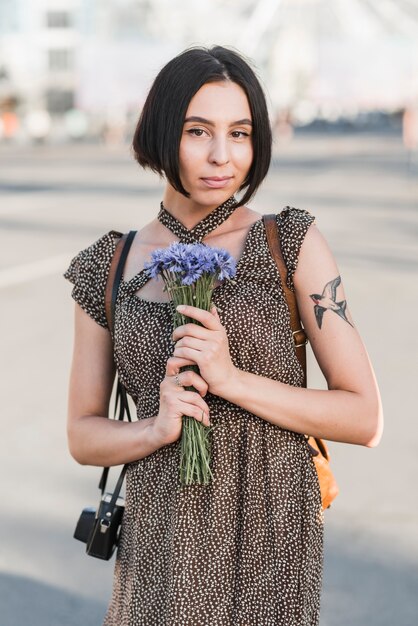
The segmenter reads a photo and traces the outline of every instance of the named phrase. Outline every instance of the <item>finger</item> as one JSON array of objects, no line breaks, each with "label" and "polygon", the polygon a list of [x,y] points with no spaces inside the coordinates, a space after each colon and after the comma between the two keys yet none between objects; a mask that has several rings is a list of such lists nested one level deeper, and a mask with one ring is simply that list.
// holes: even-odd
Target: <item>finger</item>
[{"label": "finger", "polygon": [[199,420],[205,427],[211,426],[210,417],[209,413],[205,412],[202,412]]},{"label": "finger", "polygon": [[210,426],[210,419],[209,412],[195,405],[191,405],[184,402],[181,410],[183,414],[192,418],[201,423],[205,426]]},{"label": "finger", "polygon": [[191,361],[199,366],[199,362],[198,361],[202,354],[202,351],[198,350],[185,346],[181,347],[176,346],[173,353],[176,357],[180,357],[186,359],[190,359]]},{"label": "finger", "polygon": [[208,336],[208,329],[194,323],[189,323],[180,326],[175,329],[172,334],[172,340],[176,341],[186,335],[201,339],[206,339]]},{"label": "finger", "polygon": [[167,360],[166,367],[166,376],[173,376],[180,371],[180,368],[187,365],[193,365],[197,364],[193,360],[178,356],[172,356]]},{"label": "finger", "polygon": [[209,407],[205,400],[201,398],[197,392],[192,391],[182,390],[182,391],[179,397],[180,401],[184,402],[188,404],[197,406],[201,411],[209,412]]},{"label": "finger", "polygon": [[210,311],[206,311],[197,307],[194,307],[190,305],[178,305],[176,308],[177,311],[186,316],[201,322],[203,326],[209,329],[214,330],[218,330],[220,326],[220,323]]},{"label": "finger", "polygon": [[[181,387],[188,387],[192,386],[203,398],[207,393],[208,389],[208,385],[204,379],[200,375],[195,372],[191,371],[185,371],[171,377],[171,379],[176,386]],[[178,379],[179,385],[177,382]]]},{"label": "finger", "polygon": [[215,305],[212,305],[210,311],[219,322],[220,320],[217,308]]},{"label": "finger", "polygon": [[201,408],[200,409],[205,411],[209,411],[209,407],[205,400],[195,391],[185,390],[187,389],[181,389],[181,394],[180,392],[179,398],[181,401],[196,405]]},{"label": "finger", "polygon": [[175,348],[183,347],[187,347],[191,348],[195,350],[201,351],[204,349],[205,343],[204,339],[199,339],[195,337],[192,337],[188,335],[188,336],[182,338],[176,343]]}]

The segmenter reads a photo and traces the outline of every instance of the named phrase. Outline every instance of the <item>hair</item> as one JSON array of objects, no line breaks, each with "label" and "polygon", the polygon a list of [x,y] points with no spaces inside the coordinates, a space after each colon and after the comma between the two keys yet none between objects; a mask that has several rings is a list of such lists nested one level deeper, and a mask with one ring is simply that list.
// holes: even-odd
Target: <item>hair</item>
[{"label": "hair", "polygon": [[160,70],[151,87],[145,102],[133,136],[132,147],[135,159],[143,169],[148,168],[166,178],[175,189],[187,197],[191,197],[182,184],[179,172],[179,151],[185,117],[191,99],[203,85],[211,82],[232,81],[243,89],[248,99],[252,117],[252,130],[253,160],[249,171],[238,191],[248,188],[239,203],[245,205],[255,193],[267,174],[271,162],[272,135],[266,100],[262,87],[254,71],[243,57],[235,51],[221,46],[207,48],[198,46],[187,49],[172,59]]}]

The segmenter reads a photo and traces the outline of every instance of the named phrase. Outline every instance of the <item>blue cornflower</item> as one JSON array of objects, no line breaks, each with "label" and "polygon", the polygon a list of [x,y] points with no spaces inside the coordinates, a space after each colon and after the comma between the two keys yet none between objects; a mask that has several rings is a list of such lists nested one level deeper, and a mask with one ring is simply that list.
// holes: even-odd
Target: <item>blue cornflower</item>
[{"label": "blue cornflower", "polygon": [[235,275],[236,270],[235,261],[228,251],[221,248],[214,248],[202,243],[185,244],[180,242],[174,242],[168,248],[153,250],[150,261],[145,263],[145,268],[150,276],[154,278],[164,271],[168,271],[179,275],[182,285],[193,285],[203,274],[210,275],[219,280],[230,279]]}]

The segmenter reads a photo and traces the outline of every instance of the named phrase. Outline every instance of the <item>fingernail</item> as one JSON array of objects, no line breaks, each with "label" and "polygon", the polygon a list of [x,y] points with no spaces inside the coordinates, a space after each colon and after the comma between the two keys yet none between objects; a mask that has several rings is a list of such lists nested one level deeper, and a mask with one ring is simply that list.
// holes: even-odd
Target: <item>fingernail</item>
[{"label": "fingernail", "polygon": [[177,311],[181,312],[185,310],[186,309],[186,305],[178,305],[176,308]]}]

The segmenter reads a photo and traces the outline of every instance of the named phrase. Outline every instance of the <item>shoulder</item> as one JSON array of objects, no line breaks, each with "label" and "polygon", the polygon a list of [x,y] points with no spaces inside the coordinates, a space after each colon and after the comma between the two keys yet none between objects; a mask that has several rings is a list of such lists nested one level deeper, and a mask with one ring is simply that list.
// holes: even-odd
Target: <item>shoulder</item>
[{"label": "shoulder", "polygon": [[308,282],[317,279],[321,280],[330,273],[335,273],[337,269],[336,261],[327,240],[318,227],[315,216],[306,210],[287,206],[276,216],[280,233],[282,252],[288,270],[287,283],[289,288],[293,291],[298,290]]},{"label": "shoulder", "polygon": [[300,235],[304,236],[310,225],[315,222],[315,216],[307,210],[289,206],[285,206],[281,211],[276,214],[276,218],[278,225],[283,231],[282,236],[288,238],[291,236],[296,240]]},{"label": "shoulder", "polygon": [[122,235],[119,231],[111,230],[100,237],[77,254],[75,258],[78,258],[97,262],[99,263],[106,260],[113,255],[117,243]]},{"label": "shoulder", "polygon": [[295,274],[295,286],[301,285],[303,281],[309,278],[323,280],[338,271],[336,260],[329,244],[325,237],[316,224],[313,224],[307,233],[300,251],[299,258],[298,268]]},{"label": "shoulder", "polygon": [[70,280],[74,277],[76,273],[83,269],[98,267],[96,268],[109,266],[114,253],[117,243],[122,235],[119,231],[111,230],[99,238],[91,244],[77,253],[73,258],[69,267],[64,274],[64,277]]},{"label": "shoulder", "polygon": [[314,222],[307,232],[300,249],[299,258],[296,271],[294,273],[294,285],[297,293],[302,294],[317,292],[323,288],[328,282],[336,278],[340,278],[340,272],[338,268],[337,261],[329,243],[324,235]]},{"label": "shoulder", "polygon": [[287,271],[287,285],[293,292],[295,289],[293,282],[293,277],[296,271],[302,246],[308,233],[313,230],[311,227],[315,221],[315,216],[307,210],[287,206],[275,215],[279,232],[282,252]]},{"label": "shoulder", "polygon": [[104,295],[111,262],[117,243],[122,235],[119,231],[111,230],[83,249],[74,256],[63,276],[74,285],[72,296],[82,307],[102,326],[107,327],[104,303]]}]

